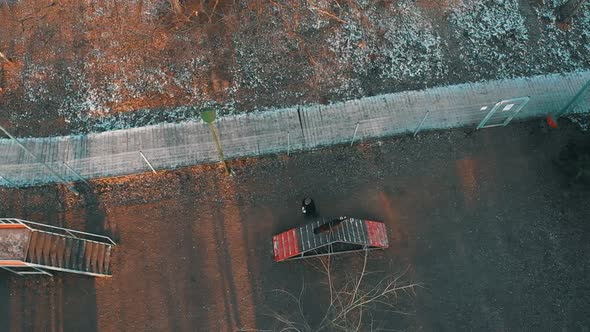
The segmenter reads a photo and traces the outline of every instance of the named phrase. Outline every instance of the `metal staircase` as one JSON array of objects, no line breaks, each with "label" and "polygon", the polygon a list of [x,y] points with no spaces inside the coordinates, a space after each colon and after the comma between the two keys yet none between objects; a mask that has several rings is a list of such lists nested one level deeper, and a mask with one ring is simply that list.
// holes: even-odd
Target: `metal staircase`
[{"label": "metal staircase", "polygon": [[[23,248],[22,254],[19,255],[19,250],[12,250],[14,257],[2,257],[2,245],[0,242],[0,267],[18,274],[49,274],[46,270],[61,271],[94,276],[106,277],[111,276],[111,256],[115,243],[108,237],[18,219],[0,219],[0,241],[8,242],[12,240],[13,247]],[[26,243],[19,244],[17,238]],[[5,256],[9,249],[5,249]]]}]

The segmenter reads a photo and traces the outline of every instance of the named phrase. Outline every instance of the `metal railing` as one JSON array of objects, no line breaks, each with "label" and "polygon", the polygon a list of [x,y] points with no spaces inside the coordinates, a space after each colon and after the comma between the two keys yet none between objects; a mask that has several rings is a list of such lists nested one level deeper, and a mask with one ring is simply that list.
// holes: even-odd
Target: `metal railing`
[{"label": "metal railing", "polygon": [[8,265],[0,266],[0,268],[20,276],[31,275],[38,275],[42,274],[45,275],[54,276],[45,270],[29,264],[24,264],[19,261],[15,261],[15,265],[13,266]]},{"label": "metal railing", "polygon": [[69,229],[35,222],[13,218],[0,218],[0,224],[4,221],[16,221],[21,224],[32,230],[43,231],[56,234],[63,235],[84,240],[92,241],[101,243],[105,243],[113,245],[117,245],[110,237]]}]

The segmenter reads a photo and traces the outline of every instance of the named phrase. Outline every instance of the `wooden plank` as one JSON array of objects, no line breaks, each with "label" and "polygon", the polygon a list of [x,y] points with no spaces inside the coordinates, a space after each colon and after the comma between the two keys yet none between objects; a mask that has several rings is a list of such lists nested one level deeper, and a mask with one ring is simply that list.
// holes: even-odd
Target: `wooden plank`
[{"label": "wooden plank", "polygon": [[13,266],[27,266],[27,264],[21,261],[11,260],[0,260],[0,266],[4,266],[8,267]]},{"label": "wooden plank", "polygon": [[86,250],[86,241],[80,240],[78,240],[79,243],[76,258],[76,263],[74,267],[73,265],[73,269],[83,271],[85,254]]},{"label": "wooden plank", "polygon": [[298,228],[300,242],[301,244],[301,251],[306,251],[308,248],[305,247],[306,242],[305,238],[303,234],[303,228],[299,227],[301,228]]},{"label": "wooden plank", "polygon": [[353,232],[354,236],[355,236],[354,241],[356,243],[362,243],[361,234],[361,233],[359,229],[358,224],[355,219],[349,219]]},{"label": "wooden plank", "polygon": [[83,269],[86,271],[91,271],[91,267],[93,251],[94,251],[95,247],[93,242],[85,241],[85,245],[84,264]]},{"label": "wooden plank", "polygon": [[45,233],[41,232],[36,232],[38,233],[38,237],[35,248],[35,252],[34,259],[32,262],[38,264],[43,264],[42,257],[43,253],[43,249],[46,240]]},{"label": "wooden plank", "polygon": [[107,244],[106,251],[104,257],[104,265],[103,269],[105,273],[105,274],[110,275],[111,273],[111,268],[110,266],[111,260],[112,246],[108,245]]},{"label": "wooden plank", "polygon": [[64,251],[64,255],[63,257],[64,261],[62,267],[67,268],[71,268],[72,258],[72,251],[75,241],[75,240],[69,237],[65,239]]},{"label": "wooden plank", "polygon": [[95,271],[98,273],[103,274],[105,273],[104,265],[105,255],[107,245],[105,244],[99,244],[97,255],[96,263],[96,267]]},{"label": "wooden plank", "polygon": [[98,243],[94,243],[95,242],[92,243],[93,247],[91,258],[91,262],[90,267],[91,271],[96,273],[98,270],[98,254],[101,245]]},{"label": "wooden plank", "polygon": [[83,243],[81,240],[76,239],[72,239],[71,254],[71,260],[68,267],[74,270],[78,269],[79,264],[79,260],[81,247]]},{"label": "wooden plank", "polygon": [[31,235],[31,236],[27,250],[26,259],[26,260],[30,262],[34,262],[36,254],[35,252],[37,244],[38,238],[38,232],[32,230]]},{"label": "wooden plank", "polygon": [[311,239],[313,235],[313,231],[310,224],[306,224],[305,227],[305,232],[307,244],[308,245],[307,250],[311,249],[312,247],[311,243]]},{"label": "wooden plank", "polygon": [[64,266],[64,256],[65,252],[66,238],[61,236],[57,239],[56,256],[56,265],[61,268],[65,267]]},{"label": "wooden plank", "polygon": [[0,229],[22,229],[27,227],[21,224],[0,224]]},{"label": "wooden plank", "polygon": [[59,240],[62,237],[55,235],[51,235],[50,240],[51,238],[51,245],[48,253],[49,259],[49,264],[52,266],[57,266],[57,248]]}]

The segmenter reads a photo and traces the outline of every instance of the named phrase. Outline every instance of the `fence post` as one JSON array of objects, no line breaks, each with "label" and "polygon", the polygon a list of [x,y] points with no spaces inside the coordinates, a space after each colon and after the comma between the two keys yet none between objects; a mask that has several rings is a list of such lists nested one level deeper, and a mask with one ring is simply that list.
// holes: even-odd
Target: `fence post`
[{"label": "fence post", "polygon": [[88,182],[77,172],[64,161],[63,164],[66,168],[72,172],[83,182],[87,185],[90,186]]},{"label": "fence post", "polygon": [[288,148],[287,154],[289,157],[290,151],[290,133],[288,130],[287,134],[287,138]]},{"label": "fence post", "polygon": [[68,182],[62,177],[54,170],[45,163],[42,159],[38,157],[34,154],[27,148],[17,139],[13,136],[4,128],[0,125],[0,130],[16,143],[17,145],[38,162],[40,163],[48,170],[73,193],[76,195],[79,195],[79,192]]},{"label": "fence post", "polygon": [[560,110],[557,112],[547,114],[547,121],[549,125],[553,127],[557,127],[557,119],[562,115],[572,111],[583,101],[585,97],[590,91],[590,79],[584,85],[568,103]]},{"label": "fence post", "polygon": [[[209,108],[204,110],[201,114],[202,119],[208,126],[213,139],[217,149],[219,155],[220,161],[223,165],[227,175],[233,175],[233,174],[228,167],[225,161],[223,150],[219,137],[216,126],[214,124],[216,117],[216,110]],[[260,154],[259,146],[257,141],[258,155]]]},{"label": "fence post", "polygon": [[356,125],[353,136],[351,142],[350,146],[352,147],[355,139],[356,137],[357,132],[360,124],[360,122],[357,122]]},{"label": "fence post", "polygon": [[426,119],[429,114],[430,110],[428,110],[425,114],[421,121],[419,125],[414,132],[413,137],[417,137],[416,136],[422,127]]},{"label": "fence post", "polygon": [[144,160],[150,168],[154,174],[157,174],[156,170],[154,169],[152,165],[140,149],[139,153]]}]

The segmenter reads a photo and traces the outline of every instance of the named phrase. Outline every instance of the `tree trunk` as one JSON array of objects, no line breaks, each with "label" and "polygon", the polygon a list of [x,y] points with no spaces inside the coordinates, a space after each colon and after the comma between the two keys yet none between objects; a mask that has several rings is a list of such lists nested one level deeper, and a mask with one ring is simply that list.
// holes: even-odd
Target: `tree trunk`
[{"label": "tree trunk", "polygon": [[557,22],[563,24],[568,23],[571,19],[587,0],[569,0],[557,9]]}]

